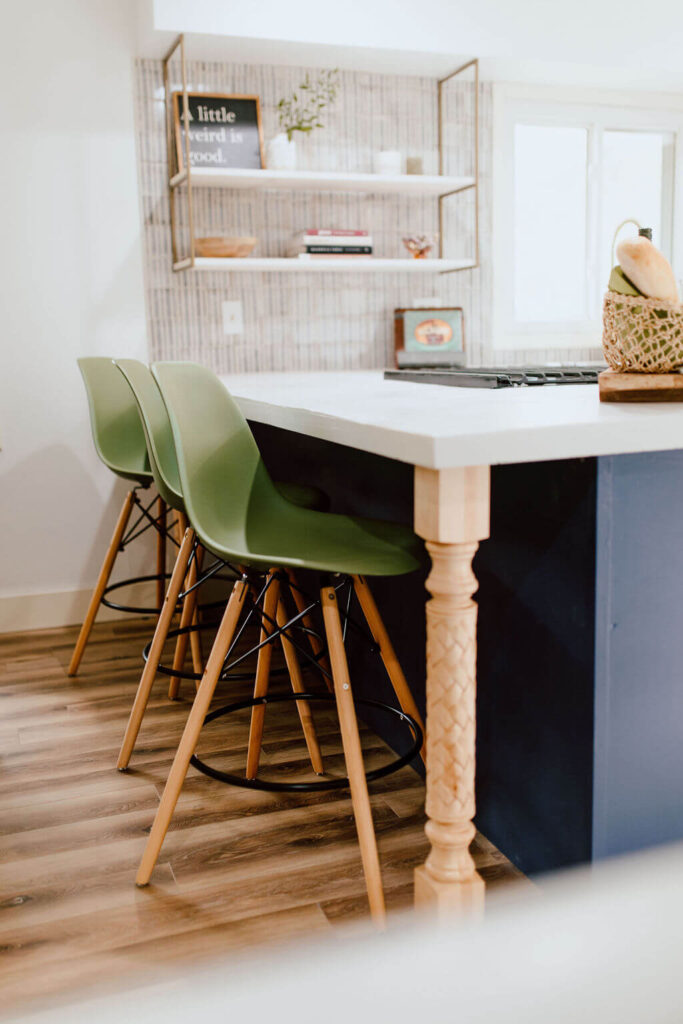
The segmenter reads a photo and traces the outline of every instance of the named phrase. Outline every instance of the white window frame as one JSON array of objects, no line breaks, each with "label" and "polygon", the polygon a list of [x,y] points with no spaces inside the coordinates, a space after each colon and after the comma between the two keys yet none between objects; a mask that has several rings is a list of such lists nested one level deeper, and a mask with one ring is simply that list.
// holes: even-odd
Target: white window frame
[{"label": "white window frame", "polygon": [[597,160],[604,130],[626,130],[671,133],[674,138],[670,191],[673,208],[670,229],[661,241],[661,248],[672,261],[679,277],[683,275],[683,106],[681,100],[640,93],[601,93],[593,91],[552,89],[495,84],[493,94],[493,348],[506,350],[587,348],[600,347],[600,321],[519,323],[514,316],[514,164],[514,130],[517,123],[588,128],[587,252],[586,257],[587,293],[593,300],[605,290],[609,268],[595,266],[600,221],[598,169]]}]

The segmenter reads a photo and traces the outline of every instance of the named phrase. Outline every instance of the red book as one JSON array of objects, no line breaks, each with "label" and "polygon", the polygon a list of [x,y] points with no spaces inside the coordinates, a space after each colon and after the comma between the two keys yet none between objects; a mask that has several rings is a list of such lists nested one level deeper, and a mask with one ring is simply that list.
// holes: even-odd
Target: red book
[{"label": "red book", "polygon": [[368,235],[368,230],[362,230],[330,229],[309,229],[304,232],[305,235],[322,236],[360,237],[364,237]]}]

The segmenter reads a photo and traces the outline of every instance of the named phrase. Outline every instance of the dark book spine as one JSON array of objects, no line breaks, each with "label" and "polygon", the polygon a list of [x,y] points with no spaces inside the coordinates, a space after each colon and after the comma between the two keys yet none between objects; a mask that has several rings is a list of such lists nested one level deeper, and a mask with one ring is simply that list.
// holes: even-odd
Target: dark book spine
[{"label": "dark book spine", "polygon": [[318,245],[307,245],[303,251],[308,254],[353,254],[355,255],[372,253],[372,246],[364,246],[360,245],[356,246]]}]

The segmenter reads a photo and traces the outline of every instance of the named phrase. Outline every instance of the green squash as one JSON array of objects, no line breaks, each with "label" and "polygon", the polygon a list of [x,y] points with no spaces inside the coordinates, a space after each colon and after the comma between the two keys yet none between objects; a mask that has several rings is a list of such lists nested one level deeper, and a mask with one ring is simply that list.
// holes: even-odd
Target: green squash
[{"label": "green squash", "polygon": [[626,276],[620,266],[616,265],[611,272],[608,284],[608,290],[621,294],[632,296],[640,296],[642,294],[631,282]]}]

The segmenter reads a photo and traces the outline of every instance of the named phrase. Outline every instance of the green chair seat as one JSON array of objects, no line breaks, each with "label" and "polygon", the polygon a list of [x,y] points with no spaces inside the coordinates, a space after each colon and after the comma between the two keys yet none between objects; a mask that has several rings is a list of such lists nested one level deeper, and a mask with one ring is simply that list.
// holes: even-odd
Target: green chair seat
[{"label": "green chair seat", "polygon": [[207,368],[191,363],[156,363],[151,367],[168,411],[174,437],[181,485],[189,518],[202,544],[217,556],[229,561],[256,566],[298,567],[353,575],[390,576],[408,573],[419,567],[419,542],[410,529],[393,524],[299,507],[277,488],[269,476],[246,420],[220,380]]},{"label": "green chair seat", "polygon": [[153,476],[147,454],[146,440],[135,403],[128,387],[109,357],[84,357],[77,360],[84,381],[89,405],[91,429],[96,450],[101,460],[118,476],[146,487],[153,482]]},{"label": "green chair seat", "polygon": [[[171,424],[157,384],[148,366],[138,360],[123,359],[113,361],[127,381],[137,406],[144,433],[151,470],[159,493],[169,507],[186,514]],[[281,494],[289,501],[306,508],[324,508],[328,499],[318,488],[284,482],[275,484]]]}]

